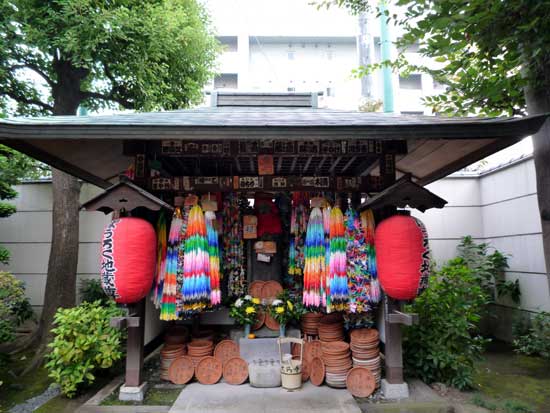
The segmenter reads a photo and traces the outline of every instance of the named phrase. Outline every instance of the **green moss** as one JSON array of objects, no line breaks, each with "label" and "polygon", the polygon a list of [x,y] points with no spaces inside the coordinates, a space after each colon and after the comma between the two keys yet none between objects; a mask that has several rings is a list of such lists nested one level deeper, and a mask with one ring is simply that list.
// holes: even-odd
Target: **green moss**
[{"label": "green moss", "polygon": [[494,400],[499,404],[501,411],[508,412],[526,412],[530,409],[539,413],[550,413],[550,363],[546,360],[540,358],[508,353],[494,353],[488,355],[487,359],[479,365],[475,378],[476,387],[482,395]]},{"label": "green moss", "polygon": [[42,367],[37,369],[22,377],[13,377],[17,372],[22,371],[34,354],[30,353],[13,356],[4,368],[0,369],[0,381],[3,383],[0,387],[0,411],[6,411],[17,404],[25,402],[29,398],[37,396],[46,390],[52,382],[48,375],[46,369]]},{"label": "green moss", "polygon": [[56,397],[55,397],[46,403],[41,406],[41,407],[34,411],[36,413],[49,413],[54,412],[58,413],[67,412],[74,412],[81,404],[80,400],[69,399],[61,395]]}]

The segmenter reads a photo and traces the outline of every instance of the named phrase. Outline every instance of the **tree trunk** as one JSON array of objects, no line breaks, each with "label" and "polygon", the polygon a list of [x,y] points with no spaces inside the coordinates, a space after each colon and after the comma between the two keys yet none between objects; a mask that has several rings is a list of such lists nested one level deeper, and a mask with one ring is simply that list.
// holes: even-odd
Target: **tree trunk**
[{"label": "tree trunk", "polygon": [[[547,276],[550,271],[550,120],[547,119],[545,123],[538,133],[533,136],[534,158],[536,170],[536,176],[538,200],[542,229],[544,253],[546,266],[546,270]],[[527,108],[530,115],[550,112],[550,94],[548,90],[541,88],[537,90],[526,90],[526,96]],[[549,280],[549,289],[550,287],[550,277]]]},{"label": "tree trunk", "polygon": [[[52,168],[52,187],[53,197],[52,220],[52,235],[42,313],[37,331],[29,342],[33,345],[37,345],[34,358],[25,369],[22,374],[26,374],[39,366],[47,349],[47,345],[51,338],[51,330],[54,316],[58,308],[66,308],[76,306],[76,280],[79,244],[79,235],[80,183],[78,179],[57,169]],[[63,68],[69,73],[60,80],[57,88],[53,88],[54,104],[53,115],[75,115],[80,102],[80,81],[70,74],[70,70],[65,68],[66,64]]]},{"label": "tree trunk", "polygon": [[75,300],[76,292],[76,276],[78,259],[79,239],[79,206],[80,184],[76,178],[54,168],[52,174],[53,205],[52,218],[52,239],[48,267],[47,281],[44,298],[44,304],[40,324],[40,328],[44,330],[40,336],[47,341],[51,324],[57,308],[64,307],[72,307],[76,304]]}]

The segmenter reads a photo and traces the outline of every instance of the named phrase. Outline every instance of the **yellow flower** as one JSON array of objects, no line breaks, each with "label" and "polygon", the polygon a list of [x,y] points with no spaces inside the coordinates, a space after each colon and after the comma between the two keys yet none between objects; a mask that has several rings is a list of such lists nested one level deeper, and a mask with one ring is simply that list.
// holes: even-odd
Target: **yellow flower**
[{"label": "yellow flower", "polygon": [[259,305],[260,303],[260,299],[258,298],[253,298],[252,301],[254,304]]},{"label": "yellow flower", "polygon": [[251,306],[250,306],[245,309],[245,310],[247,314],[251,314],[256,312],[255,308]]},{"label": "yellow flower", "polygon": [[280,314],[284,312],[284,308],[280,306],[275,308],[276,312],[276,313]]},{"label": "yellow flower", "polygon": [[293,306],[292,301],[291,303],[288,299],[287,301],[287,305],[288,307],[291,311],[293,310]]}]

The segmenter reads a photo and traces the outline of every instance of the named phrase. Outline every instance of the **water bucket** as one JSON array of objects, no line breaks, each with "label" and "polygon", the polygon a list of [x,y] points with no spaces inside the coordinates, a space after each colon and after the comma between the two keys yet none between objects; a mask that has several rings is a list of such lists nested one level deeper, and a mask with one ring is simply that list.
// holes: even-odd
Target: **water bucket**
[{"label": "water bucket", "polygon": [[[303,340],[298,338],[288,337],[280,337],[278,340],[281,368],[281,375],[282,387],[289,390],[295,390],[301,388],[302,382],[302,370],[303,348]],[[300,345],[300,356],[298,360],[294,360],[292,354],[283,354],[282,345],[287,343],[294,343]]]}]

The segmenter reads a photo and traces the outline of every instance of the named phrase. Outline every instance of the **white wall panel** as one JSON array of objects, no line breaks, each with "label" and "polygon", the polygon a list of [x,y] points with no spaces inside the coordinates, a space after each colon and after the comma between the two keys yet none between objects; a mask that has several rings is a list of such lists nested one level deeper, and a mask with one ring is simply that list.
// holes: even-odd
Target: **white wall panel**
[{"label": "white wall panel", "polygon": [[442,209],[435,209],[429,210],[424,213],[414,210],[413,215],[422,221],[426,226],[429,238],[459,238],[465,235],[470,235],[477,238],[484,236],[482,218],[477,208],[473,207],[448,208],[446,207]]},{"label": "white wall panel", "polygon": [[489,174],[482,176],[480,180],[480,186],[481,200],[483,205],[528,194],[536,193],[536,185],[534,161],[530,159]]},{"label": "white wall panel", "polygon": [[489,238],[485,240],[500,251],[510,255],[509,260],[510,271],[517,271],[539,273],[546,273],[541,233],[536,235],[512,236],[500,238]]},{"label": "white wall panel", "polygon": [[529,234],[541,232],[541,226],[536,193],[535,195],[512,199],[507,201],[488,205],[481,208],[481,212],[484,236],[488,238],[502,236],[521,234]]},{"label": "white wall panel", "polygon": [[513,280],[518,279],[520,285],[521,297],[520,299],[522,308],[531,311],[550,311],[550,298],[549,281],[546,274],[526,274],[509,272],[511,273],[507,273],[507,280]]}]

